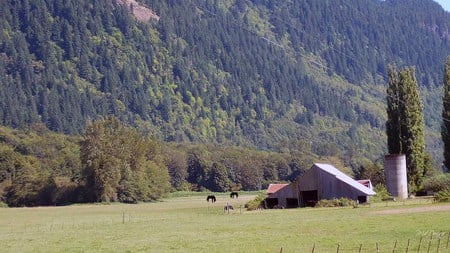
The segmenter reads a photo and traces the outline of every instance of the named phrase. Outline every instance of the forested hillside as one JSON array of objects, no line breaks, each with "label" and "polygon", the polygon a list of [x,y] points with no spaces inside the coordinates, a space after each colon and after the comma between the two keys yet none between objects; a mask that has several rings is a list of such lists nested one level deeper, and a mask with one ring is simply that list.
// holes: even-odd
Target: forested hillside
[{"label": "forested hillside", "polygon": [[[309,147],[315,155],[338,157],[348,163],[357,157],[375,159],[385,152],[385,90],[387,64],[415,65],[419,83],[422,87],[428,129],[439,129],[441,87],[445,58],[450,52],[450,15],[432,1],[414,0],[337,0],[333,1],[299,0],[290,1],[240,0],[213,1],[203,0],[147,0],[139,2],[154,11],[159,18],[142,21],[130,14],[133,8],[110,0],[21,0],[23,1],[0,1],[0,121],[2,125],[21,128],[42,121],[50,130],[68,134],[83,134],[87,122],[111,115],[140,128],[164,141],[208,143],[249,146],[259,149],[288,150],[293,146]],[[440,146],[435,138],[429,138],[430,149]]]},{"label": "forested hillside", "polygon": [[[220,192],[246,190],[264,190],[270,183],[292,181],[307,170],[317,158],[307,147],[291,147],[290,152],[277,152],[259,151],[254,149],[206,144],[190,144],[162,143],[137,129],[128,126],[114,118],[109,118],[89,124],[83,137],[73,137],[48,131],[43,124],[35,124],[23,131],[0,126],[0,208],[3,203],[13,206],[60,205],[81,202],[106,202],[117,201],[131,203],[154,200],[163,197],[169,190],[207,190]],[[381,183],[383,179],[375,175],[381,170],[369,163],[354,170],[356,177],[373,178],[373,183]],[[328,157],[336,164],[343,166],[336,157]],[[347,167],[347,173],[353,172]]]}]

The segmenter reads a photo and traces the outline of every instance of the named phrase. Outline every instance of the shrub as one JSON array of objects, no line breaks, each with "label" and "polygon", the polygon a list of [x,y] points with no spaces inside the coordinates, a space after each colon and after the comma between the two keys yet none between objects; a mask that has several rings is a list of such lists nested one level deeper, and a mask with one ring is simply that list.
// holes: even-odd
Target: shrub
[{"label": "shrub", "polygon": [[435,196],[436,201],[441,202],[450,202],[450,187],[448,188],[443,190],[436,193]]},{"label": "shrub", "polygon": [[261,193],[255,197],[255,199],[250,201],[245,204],[245,208],[250,211],[253,210],[255,210],[259,208],[263,208],[264,206],[264,201],[267,196],[267,194],[265,193]]},{"label": "shrub", "polygon": [[8,206],[6,203],[2,202],[0,202],[0,208],[7,208]]},{"label": "shrub", "polygon": [[391,197],[391,196],[384,184],[379,184],[374,187],[374,191],[376,192],[376,195],[370,197],[370,201],[373,202],[381,202],[382,200],[383,199]]},{"label": "shrub", "polygon": [[422,185],[424,190],[426,191],[430,191],[437,192],[450,188],[450,174],[440,174],[432,177],[426,178],[425,178]]},{"label": "shrub", "polygon": [[346,198],[342,198],[336,199],[337,198],[329,200],[327,199],[323,199],[317,202],[318,203],[314,206],[317,207],[341,207],[352,206],[356,206],[356,202],[350,199]]},{"label": "shrub", "polygon": [[52,193],[52,204],[57,205],[66,205],[71,203],[75,203],[82,202],[82,187],[77,183],[72,181],[67,177],[55,177],[55,186]]}]

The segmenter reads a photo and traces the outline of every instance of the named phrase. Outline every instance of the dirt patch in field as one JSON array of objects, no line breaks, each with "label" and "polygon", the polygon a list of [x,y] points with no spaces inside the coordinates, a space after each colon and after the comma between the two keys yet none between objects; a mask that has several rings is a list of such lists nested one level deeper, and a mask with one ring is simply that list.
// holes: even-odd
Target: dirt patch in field
[{"label": "dirt patch in field", "polygon": [[396,214],[415,213],[427,212],[446,211],[450,211],[450,205],[439,205],[433,206],[435,205],[431,206],[426,206],[409,208],[395,209],[377,211],[371,212],[374,214]]}]

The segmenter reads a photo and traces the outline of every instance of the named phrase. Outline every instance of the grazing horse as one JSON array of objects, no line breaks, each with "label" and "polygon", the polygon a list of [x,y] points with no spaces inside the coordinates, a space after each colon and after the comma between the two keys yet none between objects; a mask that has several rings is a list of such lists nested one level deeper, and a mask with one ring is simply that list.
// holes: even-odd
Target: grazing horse
[{"label": "grazing horse", "polygon": [[234,210],[233,206],[228,204],[224,206],[224,212],[231,210]]},{"label": "grazing horse", "polygon": [[216,201],[216,197],[213,195],[208,195],[206,200],[207,200],[208,203],[210,199],[212,203],[215,203]]},{"label": "grazing horse", "polygon": [[230,197],[231,198],[238,198],[238,193],[236,192],[231,192]]}]

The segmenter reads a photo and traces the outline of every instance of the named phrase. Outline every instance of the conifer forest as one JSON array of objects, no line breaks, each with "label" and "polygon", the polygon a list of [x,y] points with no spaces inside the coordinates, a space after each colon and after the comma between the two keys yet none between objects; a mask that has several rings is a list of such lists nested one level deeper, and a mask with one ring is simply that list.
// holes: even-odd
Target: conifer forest
[{"label": "conifer forest", "polygon": [[418,89],[419,105],[423,110],[424,141],[429,168],[421,176],[439,172],[444,158],[441,134],[445,66],[450,50],[450,14],[432,0],[338,0],[328,1],[306,0],[139,0],[0,0],[0,201],[12,206],[58,205],[79,202],[117,201],[130,203],[155,200],[174,190],[217,191],[262,190],[271,182],[289,182],[305,172],[316,161],[329,161],[357,178],[369,178],[376,183],[383,183],[382,156],[388,152],[386,129],[389,66],[411,67]]}]

